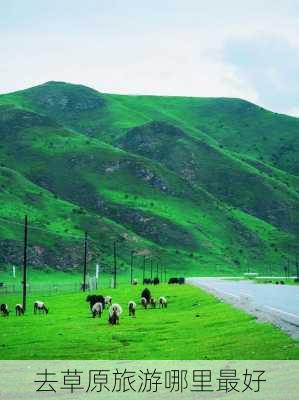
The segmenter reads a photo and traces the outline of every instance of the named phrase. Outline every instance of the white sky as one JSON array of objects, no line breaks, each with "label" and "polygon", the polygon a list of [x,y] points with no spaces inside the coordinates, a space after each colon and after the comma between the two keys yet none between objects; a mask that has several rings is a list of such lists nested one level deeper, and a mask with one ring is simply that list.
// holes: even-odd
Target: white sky
[{"label": "white sky", "polygon": [[257,103],[272,110],[299,116],[299,0],[208,0],[43,0],[0,0],[0,93],[14,91],[52,80],[57,80],[85,84],[103,92],[174,95],[240,97]]}]

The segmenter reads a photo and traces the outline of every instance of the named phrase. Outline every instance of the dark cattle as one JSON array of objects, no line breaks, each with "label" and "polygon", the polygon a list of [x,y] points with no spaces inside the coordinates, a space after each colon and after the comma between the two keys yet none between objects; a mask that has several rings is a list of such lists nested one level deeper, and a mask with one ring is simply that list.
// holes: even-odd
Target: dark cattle
[{"label": "dark cattle", "polygon": [[105,300],[104,296],[100,295],[88,295],[86,299],[86,302],[89,302],[90,306],[90,310],[92,310],[93,305],[99,302],[102,303],[103,307],[104,310],[105,308]]},{"label": "dark cattle", "polygon": [[168,284],[178,284],[179,283],[179,279],[177,277],[173,277],[169,279]]},{"label": "dark cattle", "polygon": [[153,285],[157,285],[161,282],[160,281],[158,277],[155,277],[153,283],[155,284]]},{"label": "dark cattle", "polygon": [[181,284],[179,285],[184,284],[185,284],[185,278],[183,277],[179,277],[178,280],[178,284]]}]

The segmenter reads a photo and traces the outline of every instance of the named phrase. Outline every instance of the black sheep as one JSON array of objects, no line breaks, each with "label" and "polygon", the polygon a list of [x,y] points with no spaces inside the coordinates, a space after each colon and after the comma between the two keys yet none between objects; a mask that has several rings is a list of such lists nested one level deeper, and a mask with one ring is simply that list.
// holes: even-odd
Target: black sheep
[{"label": "black sheep", "polygon": [[105,298],[101,295],[88,295],[85,301],[90,303],[90,310],[92,310],[93,305],[99,302],[102,303],[103,309],[105,309]]},{"label": "black sheep", "polygon": [[142,291],[141,298],[143,297],[148,301],[146,302],[150,303],[151,295],[151,293],[149,289],[147,288],[146,288]]}]

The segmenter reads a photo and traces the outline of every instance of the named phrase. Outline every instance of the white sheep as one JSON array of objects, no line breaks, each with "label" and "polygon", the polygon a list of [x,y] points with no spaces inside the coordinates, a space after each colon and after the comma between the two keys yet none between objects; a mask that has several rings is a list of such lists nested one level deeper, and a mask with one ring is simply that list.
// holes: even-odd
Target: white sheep
[{"label": "white sheep", "polygon": [[104,298],[105,302],[105,306],[106,305],[110,304],[111,306],[112,302],[112,297],[110,296],[105,296]]},{"label": "white sheep", "polygon": [[160,297],[159,300],[159,309],[160,307],[164,308],[167,308],[167,299],[164,297]]},{"label": "white sheep", "polygon": [[120,314],[122,313],[122,307],[118,304],[112,304],[110,308],[109,309],[109,317],[108,322],[112,325],[120,324],[119,323]]},{"label": "white sheep", "polygon": [[151,297],[150,302],[150,304],[152,308],[156,308],[156,303],[157,303],[155,298]]},{"label": "white sheep", "polygon": [[144,297],[142,297],[141,300],[141,305],[145,308],[143,309],[147,309],[148,302],[146,298]]},{"label": "white sheep", "polygon": [[138,283],[138,281],[135,277],[132,281],[132,285],[137,285]]},{"label": "white sheep", "polygon": [[129,315],[130,316],[131,316],[135,317],[136,309],[136,303],[133,301],[129,301],[128,305]]},{"label": "white sheep", "polygon": [[100,318],[103,311],[103,304],[100,302],[98,302],[94,304],[91,311],[92,311],[92,315],[94,319],[95,318],[97,314]]},{"label": "white sheep", "polygon": [[49,310],[42,301],[36,301],[34,304],[34,313],[35,315],[37,311],[42,311],[46,313],[47,315],[49,311]]},{"label": "white sheep", "polygon": [[19,316],[24,315],[24,311],[23,306],[22,304],[16,304],[15,308],[16,314],[16,316]]},{"label": "white sheep", "polygon": [[8,305],[6,304],[1,304],[0,309],[1,313],[3,313],[3,315],[8,317],[9,316],[9,312]]}]

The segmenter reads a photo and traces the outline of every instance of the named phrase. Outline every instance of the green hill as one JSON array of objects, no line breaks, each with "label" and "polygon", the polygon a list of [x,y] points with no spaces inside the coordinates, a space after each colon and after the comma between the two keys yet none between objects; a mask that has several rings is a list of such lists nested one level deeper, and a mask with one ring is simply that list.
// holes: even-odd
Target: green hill
[{"label": "green hill", "polygon": [[120,259],[119,267],[124,273],[127,269],[132,248],[140,257],[136,260],[138,267],[142,265],[144,255],[152,255],[175,273],[201,274],[224,273],[238,274],[248,269],[266,272],[270,269],[281,273],[287,256],[292,262],[298,250],[299,216],[299,119],[273,113],[240,99],[225,99],[143,96],[125,96],[100,93],[87,87],[59,82],[49,82],[33,88],[0,96],[0,197],[2,206],[0,210],[0,263],[5,264],[21,261],[22,223],[24,214],[28,213],[30,221],[30,263],[37,266],[51,266],[66,270],[77,268],[82,264],[82,242],[85,230],[89,232],[90,241],[89,262],[93,264],[99,260],[106,270],[110,270],[112,263],[112,242],[117,238]]}]

